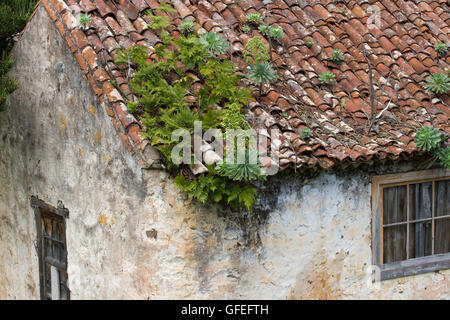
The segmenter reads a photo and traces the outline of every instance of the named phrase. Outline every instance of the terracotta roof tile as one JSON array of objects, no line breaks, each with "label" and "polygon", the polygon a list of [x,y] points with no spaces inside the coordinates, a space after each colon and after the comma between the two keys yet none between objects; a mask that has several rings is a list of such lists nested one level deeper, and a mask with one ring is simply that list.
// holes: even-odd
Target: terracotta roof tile
[{"label": "terracotta roof tile", "polygon": [[[272,87],[266,86],[266,96],[261,99],[269,105],[265,112],[261,107],[252,107],[252,111],[266,128],[279,127],[284,131],[280,157],[281,168],[308,166],[332,167],[339,162],[367,161],[373,159],[392,159],[417,154],[413,139],[414,133],[420,126],[429,123],[430,114],[434,125],[448,131],[450,97],[445,95],[438,99],[424,88],[429,74],[449,69],[450,57],[441,58],[433,47],[439,40],[449,44],[450,7],[446,1],[425,1],[383,0],[373,3],[380,8],[381,26],[369,29],[366,24],[369,17],[369,2],[350,2],[275,0],[195,1],[171,0],[177,12],[168,14],[174,25],[191,15],[205,29],[223,33],[230,40],[234,61],[238,68],[245,69],[242,53],[249,37],[241,31],[246,14],[257,11],[266,16],[265,23],[282,27],[286,36],[273,52],[274,62],[279,70],[279,80]],[[158,34],[149,29],[147,25],[152,20],[144,13],[148,8],[155,9],[160,5],[158,0],[41,0],[47,11],[66,41],[96,94],[103,100],[106,110],[124,143],[133,152],[143,144],[138,120],[128,113],[124,101],[132,97],[126,74],[112,62],[117,56],[115,48],[128,48],[135,44],[144,44],[154,53],[153,47],[160,41]],[[368,67],[362,51],[362,38],[373,70],[378,113],[391,101],[390,109],[384,112],[372,132],[366,133],[371,112]],[[321,86],[317,78],[323,71],[331,71],[338,77],[335,87]],[[81,30],[73,13],[90,12],[92,20],[89,30]],[[345,62],[338,66],[328,61],[328,55],[332,49],[340,49],[344,54]],[[305,142],[296,135],[304,127],[312,128],[314,137]],[[109,80],[113,80],[119,87],[114,87]],[[297,152],[291,150],[289,139]],[[306,41],[312,41],[313,45],[309,48]],[[383,131],[383,139],[377,135]],[[280,115],[286,111],[287,118]]]}]

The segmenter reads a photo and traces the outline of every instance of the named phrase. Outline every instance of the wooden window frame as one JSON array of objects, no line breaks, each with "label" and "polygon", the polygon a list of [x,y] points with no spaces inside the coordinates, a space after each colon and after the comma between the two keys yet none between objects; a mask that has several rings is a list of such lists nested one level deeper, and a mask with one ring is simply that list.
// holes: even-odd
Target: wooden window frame
[{"label": "wooden window frame", "polygon": [[[66,251],[65,261],[62,264],[58,261],[44,261],[44,257],[42,256],[43,250],[43,242],[41,217],[45,214],[48,215],[53,215],[58,217],[62,219],[63,227],[66,231],[66,221],[69,217],[69,212],[59,200],[58,207],[54,207],[48,204],[41,200],[36,196],[31,196],[31,206],[34,211],[37,235],[36,246],[39,262],[39,271],[40,293],[40,299],[44,300],[48,299],[45,288],[46,284],[45,273],[45,263],[52,265],[57,268],[62,269],[67,269],[67,247],[65,239],[64,244]],[[70,300],[70,291],[67,287],[67,299]]]},{"label": "wooden window frame", "polygon": [[[431,170],[417,171],[404,173],[375,176],[372,179],[372,238],[373,264],[380,268],[380,280],[385,280],[448,269],[450,268],[450,253],[439,254],[416,258],[385,264],[383,262],[383,189],[386,187],[391,187],[400,185],[404,185],[450,179],[450,170],[446,169],[433,169]],[[433,200],[433,212],[432,216],[434,217],[435,204]],[[408,224],[409,222],[409,214],[407,213]],[[434,196],[434,187],[433,189],[433,198]]]}]

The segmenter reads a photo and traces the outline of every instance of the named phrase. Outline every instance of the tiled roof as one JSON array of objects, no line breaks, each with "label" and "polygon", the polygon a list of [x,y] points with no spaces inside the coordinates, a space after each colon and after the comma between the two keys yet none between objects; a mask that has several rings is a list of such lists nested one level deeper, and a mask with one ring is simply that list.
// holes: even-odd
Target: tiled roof
[{"label": "tiled roof", "polygon": [[[260,103],[251,103],[248,109],[250,122],[255,128],[279,128],[282,132],[280,163],[282,169],[293,165],[331,167],[337,164],[359,163],[374,160],[408,158],[418,153],[414,143],[415,132],[422,126],[432,124],[445,132],[449,133],[450,95],[437,96],[426,90],[426,79],[433,73],[449,70],[450,54],[440,58],[433,47],[438,42],[449,44],[450,6],[446,0],[425,1],[385,0],[380,1],[284,0],[173,0],[169,1],[178,11],[170,14],[172,35],[178,35],[176,27],[183,18],[192,17],[207,31],[223,33],[231,44],[232,60],[243,72],[246,66],[242,58],[242,51],[250,36],[242,31],[246,14],[257,11],[265,16],[265,23],[282,27],[285,34],[281,44],[275,47],[273,56],[279,75],[277,83],[265,87],[265,94]],[[152,48],[160,41],[158,34],[146,26],[152,20],[144,13],[148,8],[155,9],[160,5],[157,0],[41,0],[47,11],[69,46],[95,92],[103,103],[122,139],[131,151],[141,153],[148,142],[140,137],[141,126],[138,120],[127,112],[125,102],[132,97],[127,82],[126,70],[120,70],[114,63],[116,47],[128,48],[134,44],[145,45]],[[386,108],[368,134],[371,114],[370,99],[369,68],[363,49],[372,68],[377,115]],[[318,77],[324,71],[332,71],[336,77],[336,84],[332,87],[321,85]],[[81,30],[75,17],[79,13],[90,13],[92,20],[89,30]],[[340,49],[344,54],[344,62],[338,67],[328,60],[331,49]],[[378,6],[380,15],[379,27],[368,29],[367,24],[370,14],[376,11],[371,5]],[[312,129],[313,137],[305,139],[298,132],[305,127]],[[113,79],[120,89],[114,87],[109,81]],[[258,30],[253,30],[253,35],[259,35]]]}]

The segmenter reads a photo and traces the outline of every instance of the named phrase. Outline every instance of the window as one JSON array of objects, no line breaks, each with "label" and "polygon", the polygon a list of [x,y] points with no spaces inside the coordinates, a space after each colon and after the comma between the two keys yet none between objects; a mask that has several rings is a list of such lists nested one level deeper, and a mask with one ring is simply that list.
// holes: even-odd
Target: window
[{"label": "window", "polygon": [[440,270],[450,268],[450,170],[436,169],[423,171],[374,177],[372,182],[373,240],[374,264],[380,266],[381,280]]},{"label": "window", "polygon": [[40,291],[41,300],[70,300],[70,292],[68,288],[67,261],[67,253],[65,227],[65,219],[68,218],[68,211],[60,202],[57,208],[48,205],[36,197],[31,197],[31,205],[34,209],[37,231],[37,249],[39,261]]}]

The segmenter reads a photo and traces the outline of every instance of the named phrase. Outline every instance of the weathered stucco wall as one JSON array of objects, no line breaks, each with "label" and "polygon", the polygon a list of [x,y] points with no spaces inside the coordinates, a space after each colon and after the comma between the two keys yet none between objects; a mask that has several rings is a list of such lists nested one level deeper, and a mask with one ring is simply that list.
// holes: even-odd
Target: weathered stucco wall
[{"label": "weathered stucco wall", "polygon": [[177,190],[169,176],[161,171],[141,171],[136,161],[122,144],[105,112],[95,97],[72,55],[48,18],[44,9],[40,8],[14,51],[17,62],[12,74],[20,81],[20,89],[11,96],[9,109],[0,115],[0,299],[39,298],[38,261],[33,243],[36,238],[34,218],[29,199],[34,194],[53,206],[61,199],[70,212],[67,227],[69,285],[73,299],[248,298],[300,299],[349,298],[415,298],[450,299],[450,270],[387,281],[376,287],[370,285],[368,267],[371,263],[370,175],[362,172],[346,175],[322,174],[308,182],[295,177],[275,179],[262,191],[257,213],[249,215],[228,212],[213,206],[201,206],[186,199],[186,195]]}]

